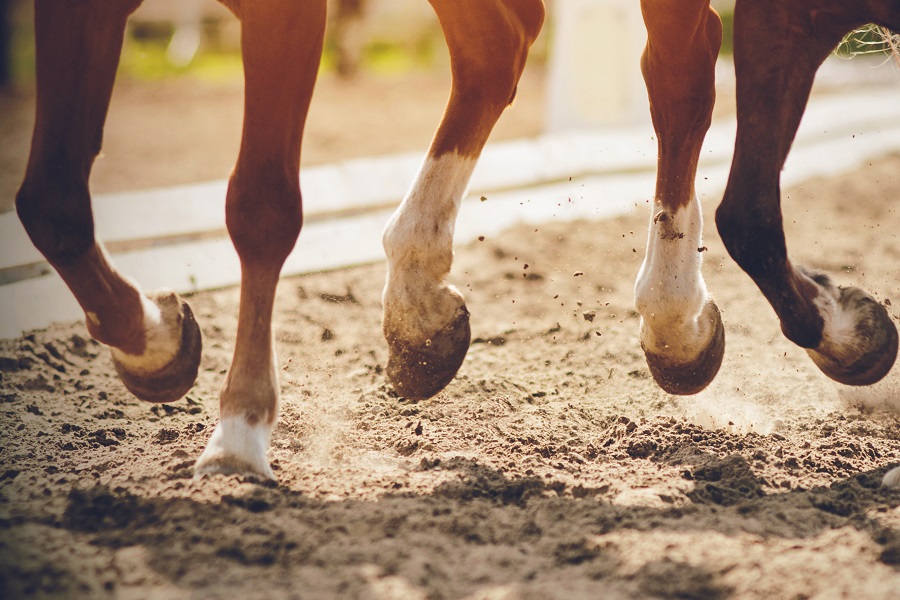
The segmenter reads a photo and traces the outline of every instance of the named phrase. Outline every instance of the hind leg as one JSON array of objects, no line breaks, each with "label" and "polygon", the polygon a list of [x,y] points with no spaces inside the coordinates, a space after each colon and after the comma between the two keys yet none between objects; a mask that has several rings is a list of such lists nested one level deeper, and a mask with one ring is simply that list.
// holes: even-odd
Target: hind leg
[{"label": "hind leg", "polygon": [[782,222],[779,177],[804,110],[817,68],[847,31],[868,21],[879,21],[879,14],[854,2],[835,3],[827,13],[820,13],[809,1],[784,3],[773,0],[738,1],[735,16],[735,61],[738,101],[738,128],[734,158],[726,191],[716,217],[719,232],[731,256],[753,279],[777,313],[785,336],[806,349],[817,366],[828,376],[844,384],[865,385],[878,381],[889,371],[898,353],[898,332],[884,307],[860,289],[834,286],[828,278],[793,265],[788,257]]},{"label": "hind leg", "polygon": [[242,472],[274,479],[266,455],[279,407],[279,390],[271,324],[276,286],[283,263],[294,246],[302,225],[299,167],[302,134],[321,57],[325,19],[325,0],[256,0],[244,3],[228,3],[242,21],[242,46],[245,74],[245,107],[241,149],[227,192],[226,223],[241,264],[240,308],[234,357],[220,394],[220,421],[196,465],[197,474]]},{"label": "hind leg", "polygon": [[85,312],[87,328],[93,337],[110,347],[117,371],[130,391],[143,400],[161,402],[179,399],[193,384],[199,364],[201,345],[199,330],[188,306],[170,291],[144,295],[135,282],[116,272],[100,241],[95,238],[88,181],[92,163],[100,149],[103,129],[123,39],[126,17],[140,4],[140,0],[38,0],[35,4],[35,29],[37,60],[37,108],[35,129],[25,179],[16,197],[17,212],[31,240],[66,283]]},{"label": "hind leg", "polygon": [[700,204],[694,191],[697,164],[704,137],[709,126],[715,98],[714,68],[722,36],[722,26],[718,16],[709,6],[708,0],[643,0],[642,7],[648,34],[648,41],[641,63],[650,101],[651,114],[658,141],[657,178],[646,255],[635,285],[635,303],[641,318],[641,342],[651,373],[662,388],[672,394],[694,394],[705,388],[718,372],[724,352],[724,330],[718,308],[708,295],[702,275],[702,221]]},{"label": "hind leg", "polygon": [[383,297],[384,311],[383,328],[390,352],[387,374],[397,393],[409,398],[426,398],[435,395],[452,380],[465,357],[470,340],[468,312],[461,293],[446,281],[453,258],[452,241],[457,211],[478,158],[496,121],[512,100],[531,45],[541,28],[545,11],[541,0],[431,0],[449,46],[453,81],[449,101],[418,176],[384,231],[383,241],[388,263],[388,275]]}]

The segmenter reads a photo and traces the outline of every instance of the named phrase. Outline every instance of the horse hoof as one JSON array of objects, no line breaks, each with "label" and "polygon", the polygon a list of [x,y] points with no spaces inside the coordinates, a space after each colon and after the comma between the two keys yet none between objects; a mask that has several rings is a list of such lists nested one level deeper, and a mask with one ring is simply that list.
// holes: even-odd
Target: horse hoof
[{"label": "horse hoof", "polygon": [[466,355],[471,339],[468,310],[462,305],[453,321],[437,333],[423,344],[413,344],[390,335],[386,336],[389,349],[389,358],[386,371],[388,378],[396,392],[402,397],[416,400],[429,398],[435,395],[450,383],[459,369]]},{"label": "horse hoof", "polygon": [[195,464],[195,479],[199,479],[206,475],[237,475],[258,480],[276,480],[266,456],[274,423],[249,423],[244,417],[223,417],[215,429],[203,452]]},{"label": "horse hoof", "polygon": [[898,332],[886,309],[866,293],[856,287],[836,288],[836,307],[838,314],[824,315],[825,323],[822,342],[814,349],[807,349],[807,353],[823,373],[832,379],[846,385],[862,386],[876,383],[890,371],[898,355]]},{"label": "horse hoof", "polygon": [[181,297],[174,296],[181,306],[177,316],[181,324],[181,337],[179,350],[172,360],[162,367],[153,371],[144,371],[125,364],[112,355],[113,363],[117,373],[127,389],[139,399],[155,403],[164,403],[178,400],[194,385],[198,373],[202,348],[202,339],[200,329],[188,304]]},{"label": "horse hoof", "polygon": [[720,312],[716,304],[711,299],[707,304],[701,317],[713,321],[715,329],[708,345],[695,359],[687,363],[677,363],[665,356],[651,352],[642,344],[649,369],[655,381],[667,393],[675,395],[693,395],[705,389],[718,373],[723,360],[725,345],[725,332]]},{"label": "horse hoof", "polygon": [[900,489],[900,467],[895,467],[885,475],[882,482],[882,486],[886,488],[893,489]]}]

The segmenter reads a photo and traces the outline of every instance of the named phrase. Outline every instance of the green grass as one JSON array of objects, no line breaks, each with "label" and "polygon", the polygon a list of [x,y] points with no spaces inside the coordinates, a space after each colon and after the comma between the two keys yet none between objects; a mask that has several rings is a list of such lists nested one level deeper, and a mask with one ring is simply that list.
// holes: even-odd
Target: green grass
[{"label": "green grass", "polygon": [[720,50],[720,55],[727,56],[733,56],[733,25],[734,19],[733,12],[729,11],[721,11],[720,14],[723,26],[723,38]]},{"label": "green grass", "polygon": [[188,76],[206,80],[221,80],[240,77],[242,73],[242,62],[239,50],[206,50],[198,52],[193,61],[188,65],[181,67],[173,65],[168,61],[166,54],[168,40],[128,38],[124,46],[119,67],[119,75],[133,79],[151,81],[180,76]]},{"label": "green grass", "polygon": [[891,43],[886,37],[890,32],[874,25],[868,25],[847,35],[835,51],[840,56],[852,56],[864,54],[871,54],[882,55],[887,59],[900,45],[900,34],[893,34],[892,39],[895,48],[892,52]]},{"label": "green grass", "polygon": [[31,27],[21,27],[13,26],[11,31],[10,50],[11,55],[10,74],[12,83],[33,83],[35,68],[34,34]]}]

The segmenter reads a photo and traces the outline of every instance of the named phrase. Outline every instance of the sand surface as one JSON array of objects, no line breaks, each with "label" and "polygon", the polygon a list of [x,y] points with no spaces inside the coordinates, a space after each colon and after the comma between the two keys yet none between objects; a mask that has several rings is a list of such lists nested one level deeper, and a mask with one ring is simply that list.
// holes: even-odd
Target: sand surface
[{"label": "sand surface", "polygon": [[[900,493],[878,488],[886,468],[900,462],[900,374],[896,368],[885,384],[863,390],[844,389],[820,375],[804,352],[782,338],[775,315],[746,275],[727,257],[711,222],[715,198],[706,201],[705,277],[724,314],[728,347],[721,374],[708,390],[691,398],[669,397],[652,382],[641,354],[631,288],[645,248],[646,211],[607,221],[522,227],[458,248],[452,278],[465,293],[472,316],[473,343],[457,379],[436,398],[415,403],[397,397],[385,382],[386,347],[380,331],[380,297],[384,264],[285,279],[279,285],[275,322],[283,404],[270,455],[279,483],[262,485],[234,476],[192,480],[192,467],[218,418],[217,394],[233,348],[238,297],[236,288],[197,294],[190,299],[203,330],[205,349],[199,380],[185,400],[156,407],[133,399],[117,381],[106,351],[91,341],[82,324],[62,324],[0,345],[0,598],[632,598],[896,598],[900,587]],[[789,248],[795,261],[871,291],[900,319],[899,155],[840,177],[810,181],[784,193]],[[177,160],[162,168],[149,153],[145,168],[176,171],[172,181],[225,176],[231,162],[180,174]],[[533,133],[541,118],[525,105],[523,123],[506,135]],[[445,94],[441,91],[436,108],[410,144],[424,146]],[[97,173],[96,189],[111,190],[137,185]],[[129,121],[126,102],[121,117],[125,127],[148,109],[137,101]],[[215,129],[220,118],[179,120]],[[331,159],[358,151],[351,138]],[[202,116],[210,103],[193,108]]]}]

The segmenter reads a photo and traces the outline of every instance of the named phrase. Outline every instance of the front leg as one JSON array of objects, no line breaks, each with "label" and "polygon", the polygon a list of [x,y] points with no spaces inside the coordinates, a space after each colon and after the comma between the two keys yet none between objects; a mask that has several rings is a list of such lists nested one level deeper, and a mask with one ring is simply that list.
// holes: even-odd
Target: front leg
[{"label": "front leg", "polygon": [[425,398],[433,396],[452,380],[464,359],[470,342],[469,314],[461,293],[446,281],[452,262],[453,230],[460,203],[477,159],[453,152],[436,157],[430,155],[426,160],[409,193],[387,225],[384,234],[384,244],[388,261],[387,281],[383,296],[383,330],[390,349],[387,374],[397,392],[406,398]]},{"label": "front leg", "polygon": [[303,220],[298,176],[302,135],[321,56],[325,18],[325,0],[256,0],[244,3],[229,3],[242,20],[242,48],[245,72],[245,116],[240,154],[229,184],[226,205],[226,223],[241,263],[241,296],[234,359],[220,394],[220,421],[196,465],[196,474],[241,472],[274,479],[266,454],[279,409],[279,391],[272,331],[272,318],[276,286],[282,265],[293,248]]},{"label": "front leg", "polygon": [[452,237],[459,206],[478,158],[496,121],[512,100],[530,48],[543,23],[544,11],[542,0],[432,0],[449,47],[453,79],[450,98],[426,158],[413,186],[388,224],[383,237],[389,270],[384,295],[384,332],[390,352],[387,374],[396,391],[407,398],[426,398],[435,395],[452,380],[465,357],[470,339],[468,313],[461,293],[446,281],[453,260]]},{"label": "front leg", "polygon": [[645,259],[635,284],[635,305],[641,316],[640,339],[651,374],[663,389],[672,394],[694,394],[705,388],[717,373],[722,361],[725,346],[724,329],[718,308],[709,296],[701,273],[703,244],[701,207],[693,189],[701,146],[710,122],[715,98],[714,68],[722,36],[721,22],[706,0],[643,0],[642,7],[649,38],[641,64],[649,95],[652,119],[658,138],[657,180]]}]

